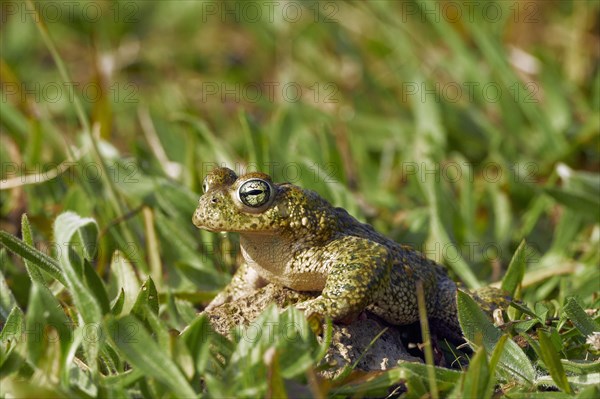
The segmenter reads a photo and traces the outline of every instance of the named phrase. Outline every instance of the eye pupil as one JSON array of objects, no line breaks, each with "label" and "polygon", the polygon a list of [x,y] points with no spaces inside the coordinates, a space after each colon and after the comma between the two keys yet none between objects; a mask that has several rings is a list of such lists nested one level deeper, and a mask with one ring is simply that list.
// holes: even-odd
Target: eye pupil
[{"label": "eye pupil", "polygon": [[271,196],[271,187],[266,181],[258,179],[254,179],[248,181],[241,185],[238,192],[241,202],[248,206],[253,208],[262,206],[268,202]]}]

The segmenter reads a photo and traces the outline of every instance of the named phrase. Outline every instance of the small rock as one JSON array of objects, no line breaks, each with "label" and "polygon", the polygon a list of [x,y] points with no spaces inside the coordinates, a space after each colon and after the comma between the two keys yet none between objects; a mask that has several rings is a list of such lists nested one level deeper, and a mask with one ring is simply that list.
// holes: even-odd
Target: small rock
[{"label": "small rock", "polygon": [[[420,358],[411,356],[406,350],[401,340],[399,331],[394,327],[384,325],[378,318],[367,311],[349,325],[333,324],[332,343],[323,361],[330,366],[327,370],[321,372],[322,377],[329,378],[334,378],[348,365],[352,365],[358,361],[356,368],[365,371],[377,371],[384,370],[394,367],[401,361],[422,362]],[[308,299],[314,298],[319,293],[300,293],[271,283],[250,295],[222,305],[205,312],[214,330],[227,337],[233,328],[239,325],[248,325],[258,317],[266,307],[273,303],[282,309]],[[375,337],[388,326],[388,329],[369,347]]]}]

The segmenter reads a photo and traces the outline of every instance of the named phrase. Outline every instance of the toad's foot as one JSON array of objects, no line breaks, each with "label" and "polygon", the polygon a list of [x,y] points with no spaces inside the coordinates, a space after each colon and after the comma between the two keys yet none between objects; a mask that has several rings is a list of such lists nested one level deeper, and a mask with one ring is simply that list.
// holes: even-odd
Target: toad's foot
[{"label": "toad's foot", "polygon": [[249,295],[253,293],[258,289],[266,285],[268,282],[261,278],[256,271],[244,262],[240,266],[232,278],[231,282],[205,307],[205,310],[211,310],[223,304]]}]

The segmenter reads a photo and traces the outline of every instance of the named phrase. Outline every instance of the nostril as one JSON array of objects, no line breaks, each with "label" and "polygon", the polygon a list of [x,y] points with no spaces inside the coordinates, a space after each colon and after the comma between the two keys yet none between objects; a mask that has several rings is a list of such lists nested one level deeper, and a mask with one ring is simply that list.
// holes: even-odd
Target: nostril
[{"label": "nostril", "polygon": [[215,204],[219,202],[218,198],[214,197],[212,198],[211,199],[211,203]]}]

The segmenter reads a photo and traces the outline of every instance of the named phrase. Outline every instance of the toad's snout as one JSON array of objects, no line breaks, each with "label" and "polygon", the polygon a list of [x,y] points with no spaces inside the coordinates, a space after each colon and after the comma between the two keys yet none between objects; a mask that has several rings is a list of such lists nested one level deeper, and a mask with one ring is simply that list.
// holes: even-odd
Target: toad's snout
[{"label": "toad's snout", "polygon": [[223,231],[223,224],[221,220],[221,216],[217,209],[216,209],[222,199],[217,193],[210,193],[201,196],[198,205],[192,217],[192,221],[195,226],[201,229],[212,231]]}]

